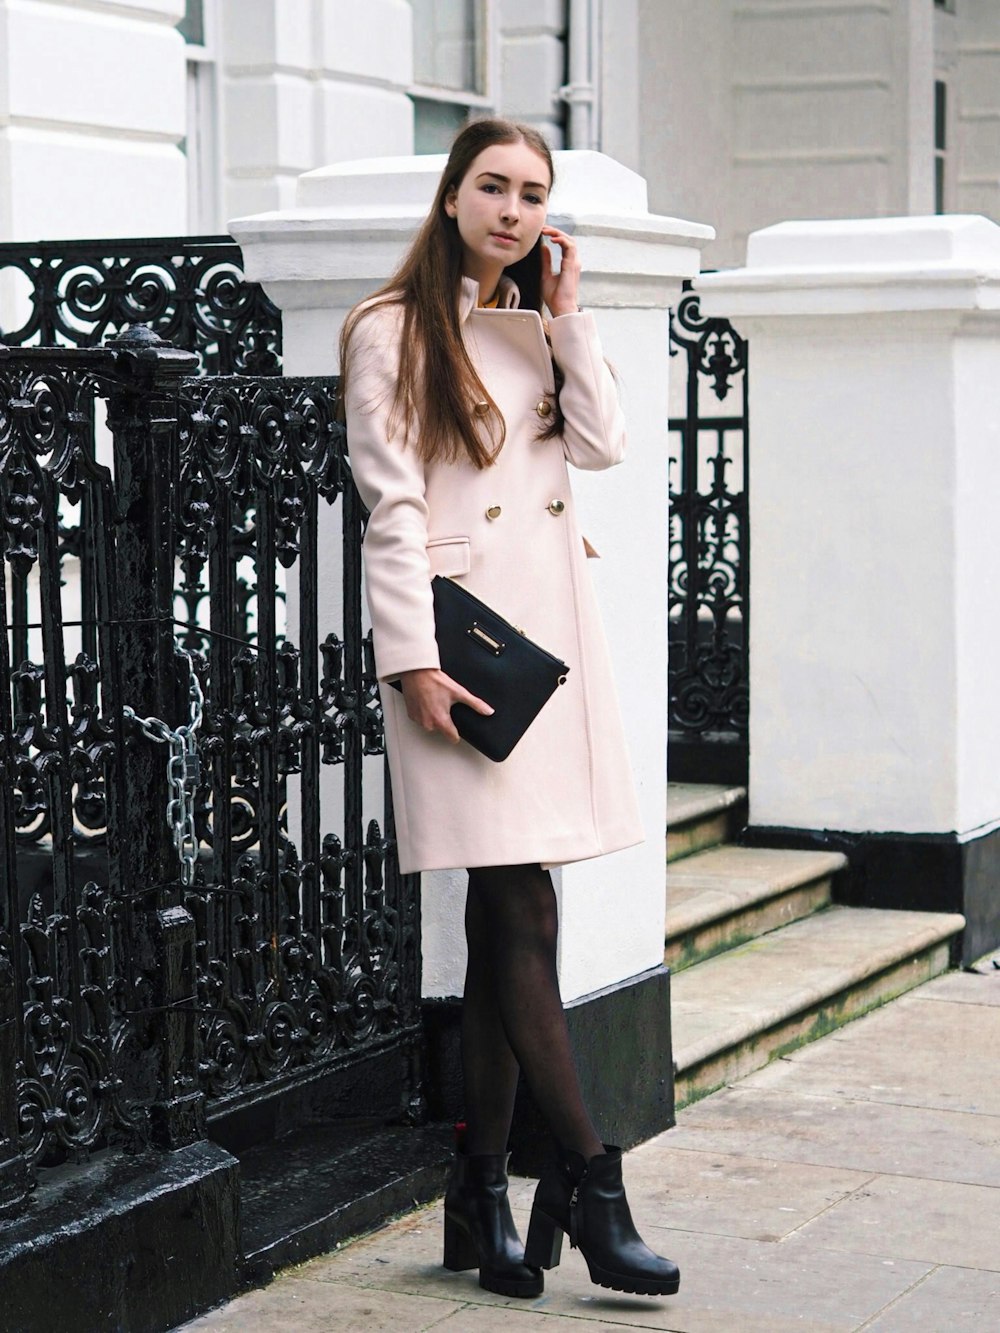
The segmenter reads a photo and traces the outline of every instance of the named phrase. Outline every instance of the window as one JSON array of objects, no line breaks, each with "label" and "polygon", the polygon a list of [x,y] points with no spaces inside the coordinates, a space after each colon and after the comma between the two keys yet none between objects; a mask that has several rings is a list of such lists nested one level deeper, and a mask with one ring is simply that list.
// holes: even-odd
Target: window
[{"label": "window", "polygon": [[935,172],[934,176],[935,212],[940,215],[946,211],[946,159],[947,137],[947,84],[941,80],[935,80],[934,143]]},{"label": "window", "polygon": [[187,159],[188,195],[188,229],[191,234],[213,234],[222,230],[220,127],[220,103],[218,87],[216,25],[217,17],[215,0],[186,0],[185,16],[177,26],[188,45],[186,137],[182,146]]},{"label": "window", "polygon": [[184,18],[176,25],[187,43],[201,46],[205,46],[205,0],[186,0],[186,10]]},{"label": "window", "polygon": [[422,153],[446,151],[453,137],[473,112],[484,112],[492,108],[489,85],[488,36],[490,29],[490,0],[412,0],[414,84],[410,91],[415,113],[415,152]]}]

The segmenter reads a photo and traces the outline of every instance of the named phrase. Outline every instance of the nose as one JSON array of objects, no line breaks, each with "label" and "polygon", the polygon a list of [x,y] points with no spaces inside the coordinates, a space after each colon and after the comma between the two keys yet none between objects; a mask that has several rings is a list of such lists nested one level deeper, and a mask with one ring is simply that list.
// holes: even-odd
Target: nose
[{"label": "nose", "polygon": [[506,196],[503,202],[503,207],[501,217],[504,222],[516,222],[518,214],[518,208],[516,196]]}]

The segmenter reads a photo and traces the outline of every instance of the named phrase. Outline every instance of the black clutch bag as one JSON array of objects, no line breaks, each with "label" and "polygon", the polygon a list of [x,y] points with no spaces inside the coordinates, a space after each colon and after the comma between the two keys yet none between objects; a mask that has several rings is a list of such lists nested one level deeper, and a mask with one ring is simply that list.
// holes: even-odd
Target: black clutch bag
[{"label": "black clutch bag", "polygon": [[[480,600],[449,578],[435,576],[432,580],[436,633],[442,671],[495,709],[491,716],[480,715],[466,705],[455,704],[450,712],[460,736],[488,758],[499,763],[506,759],[557,687],[564,683],[569,669],[565,663],[532,641]],[[399,682],[392,682],[395,688],[401,689]]]}]

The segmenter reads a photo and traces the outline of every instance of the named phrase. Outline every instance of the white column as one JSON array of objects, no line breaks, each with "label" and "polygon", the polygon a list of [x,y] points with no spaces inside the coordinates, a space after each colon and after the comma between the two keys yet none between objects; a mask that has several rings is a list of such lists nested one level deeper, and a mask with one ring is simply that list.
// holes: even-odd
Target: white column
[{"label": "white column", "polygon": [[703,313],[727,315],[749,340],[751,447],[750,673],[750,820],[753,825],[818,830],[974,835],[1000,821],[1000,712],[994,706],[996,665],[1000,657],[1000,548],[997,514],[1000,468],[1000,227],[978,216],[944,217],[785,223],[751,235],[745,268],[699,278]]},{"label": "white column", "polygon": [[[668,306],[676,299],[682,279],[698,273],[700,248],[713,236],[709,227],[648,214],[644,179],[598,152],[558,152],[551,221],[575,233],[584,271],[582,301],[597,317],[607,357],[618,371],[630,430],[630,455],[624,465],[605,474],[573,476],[583,527],[603,559],[591,562],[611,644],[647,836],[645,845],[598,860],[566,867],[558,874],[563,909],[561,971],[564,998],[570,1000],[633,977],[662,961],[665,888],[664,848],[667,687],[667,440]],[[230,229],[243,248],[248,277],[261,281],[283,312],[286,371],[291,374],[333,373],[337,333],[348,308],[387,279],[427,211],[444,161],[443,157],[412,157],[339,164],[300,177],[297,209],[234,221]],[[464,970],[463,873],[423,876],[424,991],[427,996],[460,995]],[[320,583],[337,587],[340,573],[331,566]]]},{"label": "white column", "polygon": [[174,26],[184,13],[184,0],[120,0],[112,6],[97,0],[78,0],[73,4],[28,3],[24,0],[0,0],[0,238],[11,240],[180,234],[187,225],[186,170],[181,145],[185,132],[185,44]]}]

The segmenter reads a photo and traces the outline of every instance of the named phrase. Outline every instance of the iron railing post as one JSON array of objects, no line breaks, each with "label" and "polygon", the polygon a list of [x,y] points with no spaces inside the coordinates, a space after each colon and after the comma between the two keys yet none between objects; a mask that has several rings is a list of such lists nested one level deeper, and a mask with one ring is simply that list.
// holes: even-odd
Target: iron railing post
[{"label": "iron railing post", "polygon": [[[20,1044],[19,1002],[16,982],[14,945],[18,916],[15,833],[11,798],[12,770],[10,747],[12,720],[8,687],[11,667],[7,619],[6,561],[0,556],[0,726],[0,900],[0,1214],[23,1203],[30,1189],[31,1177],[19,1144],[18,1093],[18,1064]],[[8,350],[0,343],[0,356]]]},{"label": "iron railing post", "polygon": [[[114,440],[115,483],[119,509],[116,542],[117,603],[119,608],[116,694],[139,716],[160,718],[172,726],[181,722],[173,625],[178,389],[181,377],[196,372],[198,357],[171,347],[145,326],[135,326],[105,344],[117,353],[118,384],[109,397],[108,417]],[[121,882],[125,890],[134,1016],[140,1049],[147,1052],[155,1067],[147,1071],[157,1090],[150,1112],[151,1137],[159,1147],[176,1148],[205,1137],[204,1095],[198,1088],[194,918],[180,900],[179,864],[166,821],[167,778],[165,749],[136,733],[125,738],[119,772],[125,826],[109,831],[111,855],[120,858]]]}]

